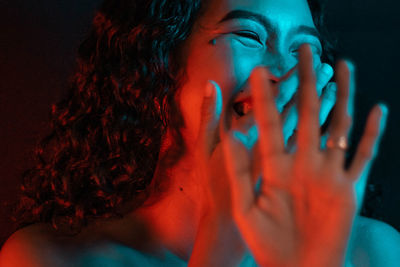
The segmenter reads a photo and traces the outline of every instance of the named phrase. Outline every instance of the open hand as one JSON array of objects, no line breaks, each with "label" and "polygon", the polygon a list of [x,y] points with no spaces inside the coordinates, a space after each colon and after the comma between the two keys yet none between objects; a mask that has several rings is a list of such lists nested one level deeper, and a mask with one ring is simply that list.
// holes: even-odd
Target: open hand
[{"label": "open hand", "polygon": [[[267,69],[259,67],[254,70],[250,78],[256,123],[259,131],[259,155],[250,160],[247,149],[235,137],[234,131],[227,129],[222,113],[220,132],[232,195],[232,213],[243,238],[247,244],[256,260],[262,266],[340,266],[343,262],[347,244],[355,213],[355,199],[353,185],[373,156],[380,130],[380,121],[383,112],[381,107],[376,106],[369,115],[366,127],[354,159],[349,169],[344,169],[345,150],[335,147],[320,150],[319,105],[311,52],[307,45],[303,45],[299,55],[299,100],[298,104],[299,120],[295,152],[287,153],[285,149],[280,115],[275,105],[274,98],[269,82]],[[349,66],[344,61],[337,63],[337,102],[329,132],[333,141],[346,136],[351,124],[351,119],[348,113],[348,103],[349,87],[351,86]],[[260,162],[262,180],[260,189],[257,193],[251,171],[255,160]]]}]

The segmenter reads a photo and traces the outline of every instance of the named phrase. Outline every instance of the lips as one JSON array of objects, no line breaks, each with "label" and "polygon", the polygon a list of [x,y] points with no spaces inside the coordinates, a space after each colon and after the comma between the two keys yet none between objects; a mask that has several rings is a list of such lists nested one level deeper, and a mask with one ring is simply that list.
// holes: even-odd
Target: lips
[{"label": "lips", "polygon": [[[232,126],[237,130],[238,130],[245,135],[248,135],[250,130],[255,124],[254,118],[252,110],[253,110],[253,99],[249,92],[242,92],[234,101],[232,107],[236,115]],[[286,103],[279,103],[283,108],[281,114],[281,120],[283,123],[285,122],[290,110],[295,104],[297,98],[295,93]],[[293,129],[283,132],[285,140],[293,140],[295,136],[297,125]]]},{"label": "lips", "polygon": [[[233,103],[233,109],[238,116],[241,117],[247,115],[253,108],[253,100],[251,96],[243,96],[241,97],[236,99]],[[282,107],[283,106],[281,114],[283,118],[285,117],[287,113],[291,106],[295,105],[296,95],[295,93],[290,100],[285,103],[280,103]]]},{"label": "lips", "polygon": [[244,116],[248,114],[253,108],[253,102],[251,97],[247,97],[243,99],[234,103],[233,106],[233,108],[237,115],[242,116]]}]

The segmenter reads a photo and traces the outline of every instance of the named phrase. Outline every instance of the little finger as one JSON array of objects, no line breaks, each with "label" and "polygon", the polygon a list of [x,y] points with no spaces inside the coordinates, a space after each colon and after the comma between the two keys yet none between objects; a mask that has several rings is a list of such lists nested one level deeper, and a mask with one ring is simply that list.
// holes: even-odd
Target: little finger
[{"label": "little finger", "polygon": [[347,172],[349,178],[354,181],[358,179],[368,166],[370,161],[373,160],[377,152],[380,139],[384,131],[386,124],[388,110],[386,106],[381,103],[373,108],[369,115],[363,135],[359,144],[351,165]]}]

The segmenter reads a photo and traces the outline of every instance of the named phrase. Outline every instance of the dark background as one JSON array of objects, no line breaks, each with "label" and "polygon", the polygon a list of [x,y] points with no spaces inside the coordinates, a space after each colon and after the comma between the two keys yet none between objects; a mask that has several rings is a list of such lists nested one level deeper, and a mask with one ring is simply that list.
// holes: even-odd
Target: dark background
[{"label": "dark background", "polygon": [[[57,101],[65,90],[65,84],[74,66],[74,57],[77,47],[88,29],[96,7],[101,0],[71,0],[67,1],[31,0],[0,1],[0,228],[0,246],[14,230],[14,225],[10,218],[10,206],[16,199],[22,171],[32,164],[32,151],[36,143],[49,131],[48,118],[51,103]],[[400,200],[400,177],[398,168],[400,167],[400,146],[397,138],[400,134],[400,104],[398,100],[400,93],[399,78],[400,46],[400,4],[394,0],[333,0],[328,3],[327,22],[332,33],[337,36],[341,47],[345,55],[354,61],[357,67],[357,82],[358,86],[354,135],[359,135],[368,111],[374,103],[383,101],[388,105],[390,112],[387,129],[382,141],[379,156],[376,160],[370,176],[370,189],[367,195],[369,216],[382,220],[400,230],[400,215],[398,211]],[[375,197],[381,193],[381,197]]]}]

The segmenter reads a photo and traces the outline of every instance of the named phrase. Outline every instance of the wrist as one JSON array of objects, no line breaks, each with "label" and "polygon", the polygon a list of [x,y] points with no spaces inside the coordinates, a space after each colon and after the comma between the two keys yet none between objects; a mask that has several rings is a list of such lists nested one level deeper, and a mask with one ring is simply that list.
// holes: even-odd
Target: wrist
[{"label": "wrist", "polygon": [[329,249],[321,243],[320,246],[317,248],[312,249],[312,248],[307,249],[303,254],[300,261],[301,264],[299,266],[305,267],[312,266],[336,267],[342,267],[345,261],[345,249],[343,248]]},{"label": "wrist", "polygon": [[192,267],[203,266],[238,266],[245,250],[245,246],[233,221],[225,217],[219,216],[210,211],[209,213],[205,214],[200,221],[191,257],[190,258],[188,266]]}]

